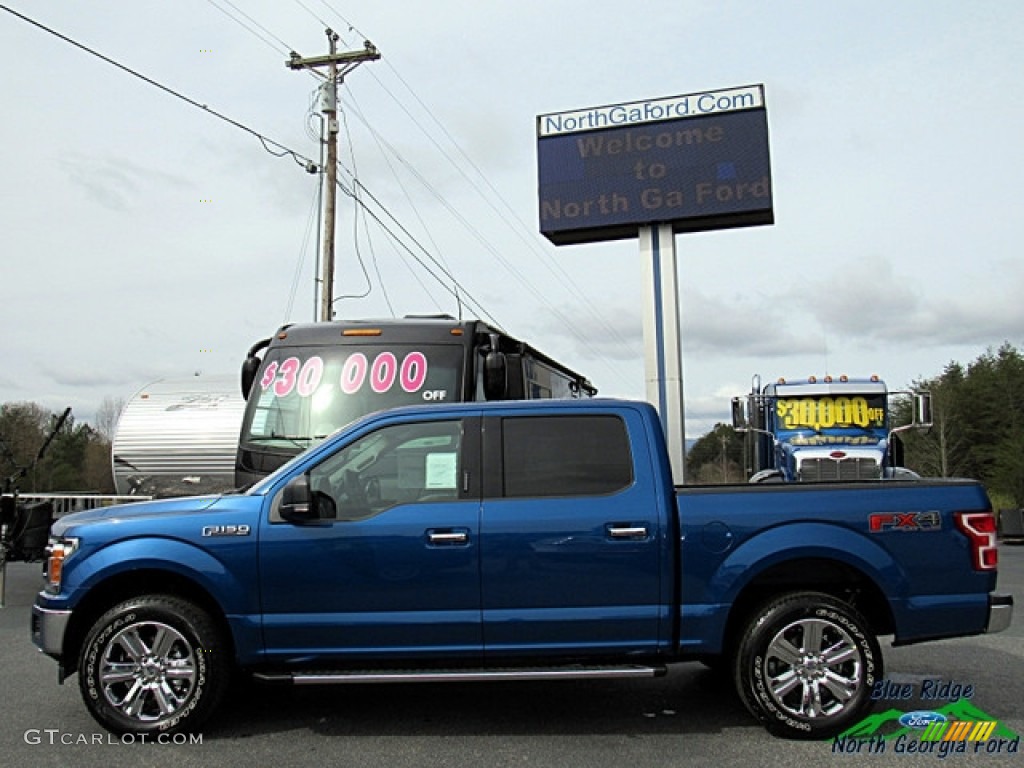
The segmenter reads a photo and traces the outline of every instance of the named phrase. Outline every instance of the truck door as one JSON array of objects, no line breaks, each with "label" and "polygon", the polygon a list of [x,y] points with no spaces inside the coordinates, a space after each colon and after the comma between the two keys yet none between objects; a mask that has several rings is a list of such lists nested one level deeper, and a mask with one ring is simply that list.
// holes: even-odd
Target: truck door
[{"label": "truck door", "polygon": [[260,585],[263,598],[263,635],[270,660],[335,655],[351,658],[478,656],[482,649],[479,583],[479,418],[394,422],[348,443],[307,472],[311,495],[317,494],[318,506],[329,511],[326,519],[299,524],[285,522],[275,512],[281,493],[273,501],[260,540]]},{"label": "truck door", "polygon": [[661,635],[668,625],[663,568],[669,561],[658,499],[645,439],[631,449],[626,421],[634,414],[575,414],[564,415],[487,417],[484,423],[484,497],[481,518],[482,589],[485,654],[489,657],[507,655],[653,653],[665,639]]}]

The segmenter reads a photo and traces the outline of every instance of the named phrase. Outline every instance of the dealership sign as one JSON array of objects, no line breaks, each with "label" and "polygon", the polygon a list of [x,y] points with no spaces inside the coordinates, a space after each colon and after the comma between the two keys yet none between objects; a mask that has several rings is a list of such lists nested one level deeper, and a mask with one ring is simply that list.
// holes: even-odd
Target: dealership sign
[{"label": "dealership sign", "polygon": [[640,226],[669,223],[677,233],[773,223],[773,216],[767,124],[763,87],[759,85],[538,116],[537,121],[541,232],[557,245],[635,237]]}]

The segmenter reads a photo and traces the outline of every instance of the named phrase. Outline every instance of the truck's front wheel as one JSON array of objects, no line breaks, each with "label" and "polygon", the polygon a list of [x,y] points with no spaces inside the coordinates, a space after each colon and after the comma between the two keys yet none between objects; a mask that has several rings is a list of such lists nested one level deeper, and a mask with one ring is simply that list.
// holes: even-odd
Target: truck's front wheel
[{"label": "truck's front wheel", "polygon": [[736,686],[741,699],[772,733],[785,737],[807,739],[828,738],[842,732],[864,717],[871,705],[871,693],[876,681],[882,677],[882,657],[878,643],[867,622],[849,605],[827,594],[804,592],[785,595],[767,603],[753,615],[738,646],[734,671]]},{"label": "truck's front wheel", "polygon": [[169,733],[195,729],[212,711],[226,688],[230,667],[221,633],[205,611],[190,602],[168,595],[151,595],[130,599],[114,607],[97,620],[86,638],[79,660],[79,682],[84,701],[93,717],[106,728],[117,733]]}]

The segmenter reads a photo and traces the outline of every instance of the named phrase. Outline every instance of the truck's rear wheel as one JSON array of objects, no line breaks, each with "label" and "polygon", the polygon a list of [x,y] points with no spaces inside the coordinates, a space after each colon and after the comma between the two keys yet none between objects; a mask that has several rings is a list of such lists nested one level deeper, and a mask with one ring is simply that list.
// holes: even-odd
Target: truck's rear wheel
[{"label": "truck's rear wheel", "polygon": [[116,733],[169,733],[195,729],[208,717],[223,694],[230,674],[230,665],[220,631],[205,611],[190,602],[168,595],[151,595],[130,599],[114,607],[98,620],[87,635],[79,660],[79,683],[84,700],[92,716],[104,727]]},{"label": "truck's rear wheel", "polygon": [[882,674],[882,657],[878,643],[866,621],[849,605],[827,594],[804,592],[785,595],[766,604],[753,615],[740,641],[736,655],[734,673],[737,690],[744,703],[772,733],[784,737],[805,739],[828,738],[842,732],[865,717],[871,705],[871,691]]}]

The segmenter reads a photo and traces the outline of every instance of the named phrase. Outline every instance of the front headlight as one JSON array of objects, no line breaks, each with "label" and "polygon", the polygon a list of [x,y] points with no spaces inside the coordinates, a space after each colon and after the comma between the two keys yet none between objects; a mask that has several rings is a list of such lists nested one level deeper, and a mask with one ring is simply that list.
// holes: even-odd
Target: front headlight
[{"label": "front headlight", "polygon": [[64,562],[69,557],[78,549],[79,539],[66,537],[57,538],[51,537],[47,546],[46,577],[45,591],[51,594],[56,594],[60,593]]}]

